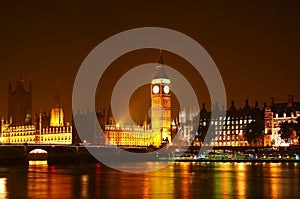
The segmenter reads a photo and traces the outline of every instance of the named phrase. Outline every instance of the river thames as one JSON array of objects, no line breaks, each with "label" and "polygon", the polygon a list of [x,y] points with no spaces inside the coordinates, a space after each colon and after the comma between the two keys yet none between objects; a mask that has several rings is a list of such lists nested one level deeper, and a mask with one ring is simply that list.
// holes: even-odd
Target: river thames
[{"label": "river thames", "polygon": [[[4,167],[0,167],[0,198],[237,198],[241,199],[246,198],[300,198],[300,163],[183,163],[172,163],[167,167],[153,172],[137,174],[122,172],[112,169],[101,164],[79,165],[75,166],[69,165],[48,166],[45,162],[33,162],[27,167],[22,166]],[[158,167],[160,163],[154,163],[153,162],[134,164],[128,163],[121,166],[126,167]]]}]

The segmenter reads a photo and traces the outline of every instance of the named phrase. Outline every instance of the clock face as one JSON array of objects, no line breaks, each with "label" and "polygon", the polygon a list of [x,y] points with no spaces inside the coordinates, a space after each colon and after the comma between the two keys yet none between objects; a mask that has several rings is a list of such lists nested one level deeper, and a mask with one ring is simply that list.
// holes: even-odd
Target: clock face
[{"label": "clock face", "polygon": [[159,92],[159,86],[157,85],[156,84],[153,88],[153,93],[156,94]]},{"label": "clock face", "polygon": [[164,93],[168,94],[170,91],[170,90],[169,86],[164,86],[163,91],[164,89]]}]

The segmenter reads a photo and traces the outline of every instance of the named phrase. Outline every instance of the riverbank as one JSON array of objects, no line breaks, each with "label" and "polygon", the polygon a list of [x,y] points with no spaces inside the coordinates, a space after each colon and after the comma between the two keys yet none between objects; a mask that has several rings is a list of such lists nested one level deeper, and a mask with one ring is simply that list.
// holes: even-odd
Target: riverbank
[{"label": "riverbank", "polygon": [[239,163],[243,162],[244,163],[289,163],[300,163],[300,161],[299,160],[285,159],[281,160],[277,159],[237,159],[239,160],[225,159],[221,160],[215,159],[177,159],[173,161],[176,162],[211,162],[216,162],[227,163],[225,162]]}]

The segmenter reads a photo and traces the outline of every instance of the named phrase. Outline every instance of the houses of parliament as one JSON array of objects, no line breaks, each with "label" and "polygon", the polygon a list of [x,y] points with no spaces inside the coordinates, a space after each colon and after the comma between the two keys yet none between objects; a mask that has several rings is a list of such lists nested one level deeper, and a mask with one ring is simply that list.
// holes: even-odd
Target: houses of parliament
[{"label": "houses of parliament", "polygon": [[97,112],[98,119],[101,126],[104,131],[105,136],[98,135],[100,133],[95,133],[93,128],[94,124],[89,123],[85,118],[87,112],[80,116],[86,127],[85,132],[95,134],[92,140],[83,140],[79,137],[77,132],[70,122],[64,122],[64,111],[60,100],[60,96],[58,90],[54,98],[54,103],[49,114],[46,112],[32,115],[32,82],[26,83],[22,76],[16,81],[15,85],[10,81],[8,85],[8,114],[7,119],[1,118],[1,126],[0,143],[5,144],[80,144],[78,143],[91,144],[122,145],[131,146],[148,146],[152,145],[158,147],[163,143],[171,143],[172,138],[171,135],[172,128],[171,121],[171,82],[166,73],[163,67],[163,62],[162,55],[160,55],[160,60],[155,68],[155,72],[150,87],[152,111],[151,117],[152,125],[137,126],[133,125],[115,124],[111,113],[111,109],[107,110],[109,114],[105,115],[105,111],[101,113]]},{"label": "houses of parliament", "polygon": [[[200,111],[192,108],[184,107],[179,111],[179,115],[172,118],[171,115],[172,106],[171,102],[172,96],[172,91],[171,80],[168,76],[164,68],[164,61],[161,52],[160,57],[155,68],[149,88],[151,99],[151,124],[144,123],[142,126],[123,124],[115,124],[111,109],[96,112],[99,123],[104,133],[96,132],[94,128],[95,124],[88,120],[90,113],[82,113],[73,115],[73,117],[80,117],[86,134],[92,134],[87,141],[78,135],[76,128],[72,122],[66,122],[64,118],[64,110],[62,105],[58,88],[53,100],[53,104],[49,113],[45,113],[32,114],[32,82],[27,83],[21,77],[16,81],[15,85],[11,82],[8,83],[8,113],[7,118],[2,117],[1,121],[0,144],[64,144],[68,145],[73,144],[88,144],[105,145],[128,146],[150,146],[159,147],[166,144],[173,145],[172,141],[175,135],[186,145],[202,146],[205,138],[203,137],[207,132],[209,126],[213,127],[212,135],[205,145],[216,146],[248,146],[250,145],[244,135],[246,127],[252,122],[260,120],[264,125],[264,137],[260,144],[266,146],[276,146],[293,144],[297,143],[298,138],[291,139],[287,142],[280,138],[280,124],[286,121],[291,122],[295,122],[300,116],[300,102],[294,102],[292,94],[288,98],[288,103],[275,103],[272,97],[269,106],[265,103],[261,109],[258,105],[258,101],[252,108],[247,99],[243,108],[236,108],[233,100],[228,110],[217,110],[226,112],[225,117],[211,118],[211,112],[207,110],[204,103]],[[219,109],[215,104],[212,109]],[[194,119],[199,117],[199,121]]]},{"label": "houses of parliament", "polygon": [[60,99],[58,89],[55,98],[54,103],[49,114],[45,113],[40,113],[33,116],[32,111],[32,81],[29,81],[28,87],[25,81],[20,74],[20,78],[16,81],[15,88],[12,82],[9,82],[8,89],[8,116],[6,121],[3,116],[1,119],[1,126],[0,143],[5,144],[22,144],[26,143],[31,144],[72,144],[72,127],[70,123],[64,121],[64,111]]}]

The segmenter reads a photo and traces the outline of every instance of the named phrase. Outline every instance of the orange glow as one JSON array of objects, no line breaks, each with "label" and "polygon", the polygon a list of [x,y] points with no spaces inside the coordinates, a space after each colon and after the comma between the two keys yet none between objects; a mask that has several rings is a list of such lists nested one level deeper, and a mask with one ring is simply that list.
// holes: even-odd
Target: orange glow
[{"label": "orange glow", "polygon": [[232,173],[228,172],[232,167],[233,166],[229,163],[221,163],[220,166],[221,172],[216,173],[216,175],[219,175],[214,177],[216,178],[223,179],[220,181],[215,181],[215,194],[218,195],[222,195],[222,198],[226,199],[229,198],[231,190],[232,190],[232,185],[231,174]]},{"label": "orange glow", "polygon": [[236,174],[237,184],[238,198],[242,199],[246,198],[246,173],[245,175],[246,169],[246,164],[244,163],[238,163],[236,164],[237,170]]},{"label": "orange glow", "polygon": [[64,175],[60,175],[56,170],[54,172],[55,167],[50,166],[46,165],[38,165],[34,166],[28,167],[27,178],[27,190],[28,198],[40,198],[42,194],[47,195],[48,198],[57,198],[61,197],[66,198],[72,198],[73,190],[72,182],[73,178],[73,176]]},{"label": "orange glow", "polygon": [[36,125],[26,125],[24,126],[9,126],[4,129],[5,128],[2,128],[2,132],[1,143],[5,143],[22,144],[26,143],[31,144],[71,144],[72,142],[72,126],[70,126],[42,128],[41,132],[37,129]]},{"label": "orange glow", "polygon": [[0,198],[6,198],[8,197],[7,186],[7,178],[0,178]]},{"label": "orange glow", "polygon": [[106,144],[111,145],[116,145],[137,146],[147,146],[151,145],[154,141],[155,135],[149,128],[137,126],[123,125],[106,125],[105,130],[105,134],[107,138],[106,140]]},{"label": "orange glow", "polygon": [[29,165],[47,165],[47,160],[36,160],[34,161],[29,161]]},{"label": "orange glow", "polygon": [[270,181],[269,185],[270,195],[272,199],[275,199],[280,198],[280,190],[279,192],[280,185],[280,181],[279,183],[280,177],[280,168],[281,164],[275,163],[269,163],[271,164],[270,169]]},{"label": "orange glow", "polygon": [[81,198],[87,198],[88,196],[88,184],[89,176],[87,175],[82,175],[81,178]]},{"label": "orange glow", "polygon": [[151,198],[163,198],[167,196],[165,195],[162,196],[161,193],[168,194],[174,193],[175,192],[174,187],[175,182],[174,179],[174,167],[173,165],[169,165],[169,166],[163,169],[158,170],[149,174],[150,173],[146,173],[145,179],[147,179],[146,183],[145,181],[145,186],[148,185],[147,188],[148,188],[147,193],[151,193]]},{"label": "orange glow", "polygon": [[180,169],[182,172],[182,174],[180,176],[180,186],[181,192],[185,199],[186,198],[191,198],[190,194],[191,180],[193,176],[191,175],[194,175],[190,173],[190,170],[192,166],[192,163],[186,163],[184,164],[180,164]]},{"label": "orange glow", "polygon": [[42,149],[35,149],[29,152],[32,154],[36,154],[35,153],[37,154],[46,153],[48,152]]},{"label": "orange glow", "polygon": [[51,113],[50,126],[57,127],[65,126],[64,125],[64,113],[62,108],[60,107],[53,107],[51,111]]}]

